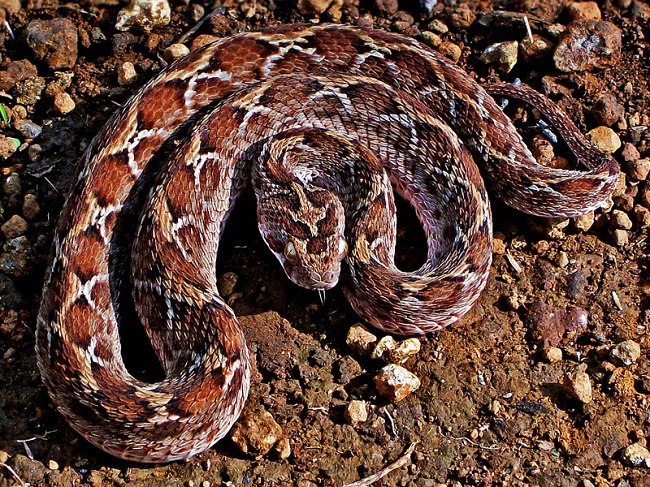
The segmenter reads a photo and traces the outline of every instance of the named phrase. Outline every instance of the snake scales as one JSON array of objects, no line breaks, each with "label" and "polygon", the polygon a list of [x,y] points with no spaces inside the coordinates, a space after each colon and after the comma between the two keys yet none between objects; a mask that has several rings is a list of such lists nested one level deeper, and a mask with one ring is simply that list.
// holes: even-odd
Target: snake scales
[{"label": "snake scales", "polygon": [[[455,321],[470,309],[486,282],[491,259],[491,213],[483,177],[499,199],[526,212],[544,216],[574,216],[602,206],[618,181],[618,165],[586,144],[574,125],[543,97],[524,87],[488,86],[489,93],[521,98],[535,105],[555,126],[587,170],[566,172],[537,165],[516,130],[491,97],[465,73],[417,41],[392,33],[334,25],[293,25],[237,35],[199,49],[158,74],[118,110],[87,149],[80,174],[60,218],[37,325],[37,363],[54,404],[74,429],[95,445],[116,456],[141,462],[163,462],[186,458],[204,450],[224,436],[239,415],[249,390],[249,353],[235,315],[218,294],[214,269],[220,237],[233,203],[253,175],[259,203],[258,218],[263,236],[294,282],[322,289],[335,285],[339,271],[352,307],[368,322],[391,333],[416,334],[434,331]],[[133,303],[166,373],[158,384],[139,381],[128,373],[121,358],[118,316]],[[393,266],[395,223],[389,180],[417,213],[428,240],[428,260],[419,270],[406,274]]]}]

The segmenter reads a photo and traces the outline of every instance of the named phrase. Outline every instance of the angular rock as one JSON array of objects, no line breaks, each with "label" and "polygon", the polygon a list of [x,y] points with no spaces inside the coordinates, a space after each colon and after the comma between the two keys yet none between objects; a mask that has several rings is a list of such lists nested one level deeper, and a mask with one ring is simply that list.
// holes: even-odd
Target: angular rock
[{"label": "angular rock", "polygon": [[576,20],[571,22],[560,38],[553,57],[556,68],[562,72],[583,71],[617,64],[621,54],[622,36],[621,30],[612,23],[605,21]]},{"label": "angular rock", "polygon": [[0,228],[0,230],[3,234],[7,240],[15,238],[27,232],[28,226],[27,222],[19,215],[13,215],[10,219],[5,222]]},{"label": "angular rock", "polygon": [[155,27],[169,24],[171,17],[171,9],[167,0],[131,0],[130,4],[118,13],[115,26],[117,30],[126,31],[135,26],[145,32],[149,32]]},{"label": "angular rock", "polygon": [[589,140],[600,150],[608,154],[611,154],[617,151],[621,146],[621,141],[619,137],[611,128],[604,126],[599,126],[589,131],[586,135]]},{"label": "angular rock", "polygon": [[391,401],[398,402],[402,400],[419,388],[421,384],[419,378],[409,371],[399,365],[391,364],[383,368],[375,377],[374,382],[380,394]]},{"label": "angular rock", "polygon": [[232,440],[242,452],[255,457],[261,457],[270,451],[273,447],[283,436],[282,428],[274,419],[272,415],[262,408],[261,410],[255,411],[247,411],[241,416],[233,427],[230,432],[230,436]]},{"label": "angular rock", "polygon": [[591,402],[593,398],[592,392],[592,388],[589,376],[585,373],[586,366],[582,364],[572,373],[568,373],[565,377],[563,385],[566,392],[571,396],[575,398],[583,404],[587,404]]},{"label": "angular rock", "polygon": [[641,181],[646,180],[650,171],[650,159],[645,158],[643,159],[639,159],[629,163],[627,166],[627,173],[631,180],[637,181]]},{"label": "angular rock", "polygon": [[643,446],[637,443],[636,443],[629,446],[624,449],[621,455],[621,460],[626,464],[635,467],[639,467],[650,468],[650,452]]},{"label": "angular rock", "polygon": [[350,328],[347,335],[346,340],[347,345],[354,350],[362,354],[367,354],[373,349],[373,345],[377,342],[377,336],[372,333],[362,324],[358,323]]},{"label": "angular rock", "polygon": [[485,49],[480,58],[483,63],[496,66],[500,70],[506,73],[510,72],[515,65],[517,61],[519,43],[516,41],[503,41],[505,42],[496,43],[489,46]]},{"label": "angular rock", "polygon": [[626,340],[615,345],[610,351],[610,357],[615,364],[622,366],[629,366],[635,363],[641,357],[641,350],[639,344],[632,340]]},{"label": "angular rock", "polygon": [[620,104],[615,96],[611,94],[604,94],[599,97],[595,103],[591,112],[592,115],[599,125],[610,126],[617,122],[618,120],[622,119],[625,113],[624,107]]},{"label": "angular rock", "polygon": [[349,424],[356,425],[365,422],[368,418],[368,414],[367,405],[365,401],[359,400],[352,400],[346,406],[344,412],[344,416],[346,420]]},{"label": "angular rock", "polygon": [[4,71],[0,71],[0,90],[8,92],[15,86],[18,81],[37,76],[38,72],[36,66],[28,60],[19,60],[10,62]]},{"label": "angular rock", "polygon": [[72,21],[62,18],[56,18],[49,20],[35,20],[29,23],[25,31],[25,39],[35,58],[47,64],[51,69],[56,70],[67,68],[72,68],[76,63],[78,52],[78,34],[76,26]]}]

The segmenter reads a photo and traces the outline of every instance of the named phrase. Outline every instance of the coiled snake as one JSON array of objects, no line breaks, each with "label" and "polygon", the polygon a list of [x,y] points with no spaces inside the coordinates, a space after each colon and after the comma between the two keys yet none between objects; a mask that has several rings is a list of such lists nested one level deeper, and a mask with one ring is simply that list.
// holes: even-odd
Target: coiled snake
[{"label": "coiled snake", "polygon": [[[417,41],[392,33],[334,25],[294,25],[241,34],[201,48],[161,72],[141,89],[112,117],[84,154],[83,169],[60,218],[37,325],[37,364],[56,407],[71,425],[90,442],[118,457],[145,462],[165,462],[189,457],[208,448],[227,432],[241,411],[249,388],[249,353],[235,315],[218,294],[214,269],[220,236],[233,204],[253,174],[261,233],[294,282],[321,289],[335,285],[340,270],[347,297],[362,319],[393,334],[422,334],[451,324],[470,309],[486,282],[491,259],[491,211],[482,175],[495,196],[523,211],[541,216],[574,216],[602,206],[618,181],[618,165],[586,144],[574,125],[542,96],[525,87],[488,86],[489,93],[521,98],[535,105],[559,131],[587,171],[561,171],[537,165],[516,130],[491,97],[465,73]],[[165,370],[165,380],[149,384],[133,378],[122,362],[117,316],[130,300],[123,289],[131,289],[137,313]],[[428,260],[418,271],[405,273],[394,266],[395,217],[389,180],[415,210],[428,240]]]}]

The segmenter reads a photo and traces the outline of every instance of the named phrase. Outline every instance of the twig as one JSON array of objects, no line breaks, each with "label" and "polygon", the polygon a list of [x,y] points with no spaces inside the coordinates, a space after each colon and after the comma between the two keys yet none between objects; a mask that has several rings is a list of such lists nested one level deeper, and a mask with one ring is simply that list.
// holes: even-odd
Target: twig
[{"label": "twig", "polygon": [[23,481],[14,469],[5,463],[4,462],[0,462],[0,466],[3,467],[9,471],[15,479],[19,482],[22,487],[26,487],[30,486],[30,484]]},{"label": "twig", "polygon": [[46,439],[49,435],[57,432],[59,430],[49,430],[47,431],[41,435],[34,436],[30,438],[26,439],[22,439],[16,440],[18,443],[23,443],[21,444],[32,442],[41,439]]},{"label": "twig", "polygon": [[529,41],[532,45],[534,42],[531,29],[529,22],[528,17],[525,13],[523,17]]},{"label": "twig", "polygon": [[391,432],[393,439],[397,438],[396,437],[396,434],[395,425],[394,421],[388,410],[384,407],[382,409],[386,417],[387,417]]},{"label": "twig", "polygon": [[8,33],[12,40],[14,40],[15,39],[14,34],[8,21],[4,20],[4,25]]},{"label": "twig", "polygon": [[388,475],[391,472],[401,467],[410,462],[410,457],[414,450],[418,442],[416,441],[411,444],[400,458],[391,464],[374,474],[361,480],[348,484],[343,485],[342,487],[366,487]]},{"label": "twig", "polygon": [[458,441],[465,441],[478,448],[486,450],[500,450],[499,446],[495,445],[485,445],[478,443],[474,442],[474,441],[467,437],[454,437],[452,436],[451,438]]},{"label": "twig", "polygon": [[177,40],[177,43],[183,44],[207,21],[214,16],[218,14],[222,15],[228,10],[224,7],[221,6],[214,9],[197,22],[197,24],[188,31]]}]

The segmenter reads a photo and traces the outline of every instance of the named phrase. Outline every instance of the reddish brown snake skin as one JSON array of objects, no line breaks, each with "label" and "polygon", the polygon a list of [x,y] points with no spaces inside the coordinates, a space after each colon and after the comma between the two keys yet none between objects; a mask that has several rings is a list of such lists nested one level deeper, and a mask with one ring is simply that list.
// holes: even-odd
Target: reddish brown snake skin
[{"label": "reddish brown snake skin", "polygon": [[[491,212],[485,184],[494,196],[523,211],[542,216],[575,216],[602,206],[618,182],[618,165],[586,144],[576,127],[545,98],[526,87],[489,86],[489,93],[523,99],[539,108],[566,141],[586,171],[561,171],[537,165],[516,130],[491,97],[465,73],[422,44],[397,34],[335,25],[293,25],[237,35],[199,49],[161,72],[141,89],[111,118],[86,151],[80,176],[61,215],[37,325],[38,366],[55,406],[71,425],[90,442],[118,457],[143,462],[164,462],[186,458],[207,449],[225,435],[242,410],[249,388],[249,353],[235,315],[218,294],[214,272],[220,235],[233,204],[253,172],[261,232],[293,281],[316,288],[332,287],[340,272],[346,295],[362,319],[393,334],[422,334],[451,324],[470,309],[486,282],[491,259]],[[118,328],[120,308],[131,300],[128,290],[167,376],[160,383],[145,383],[134,378],[123,365]],[[386,189],[388,180],[413,207],[428,237],[428,260],[418,271],[406,273],[394,268],[394,220],[392,191]]]}]

